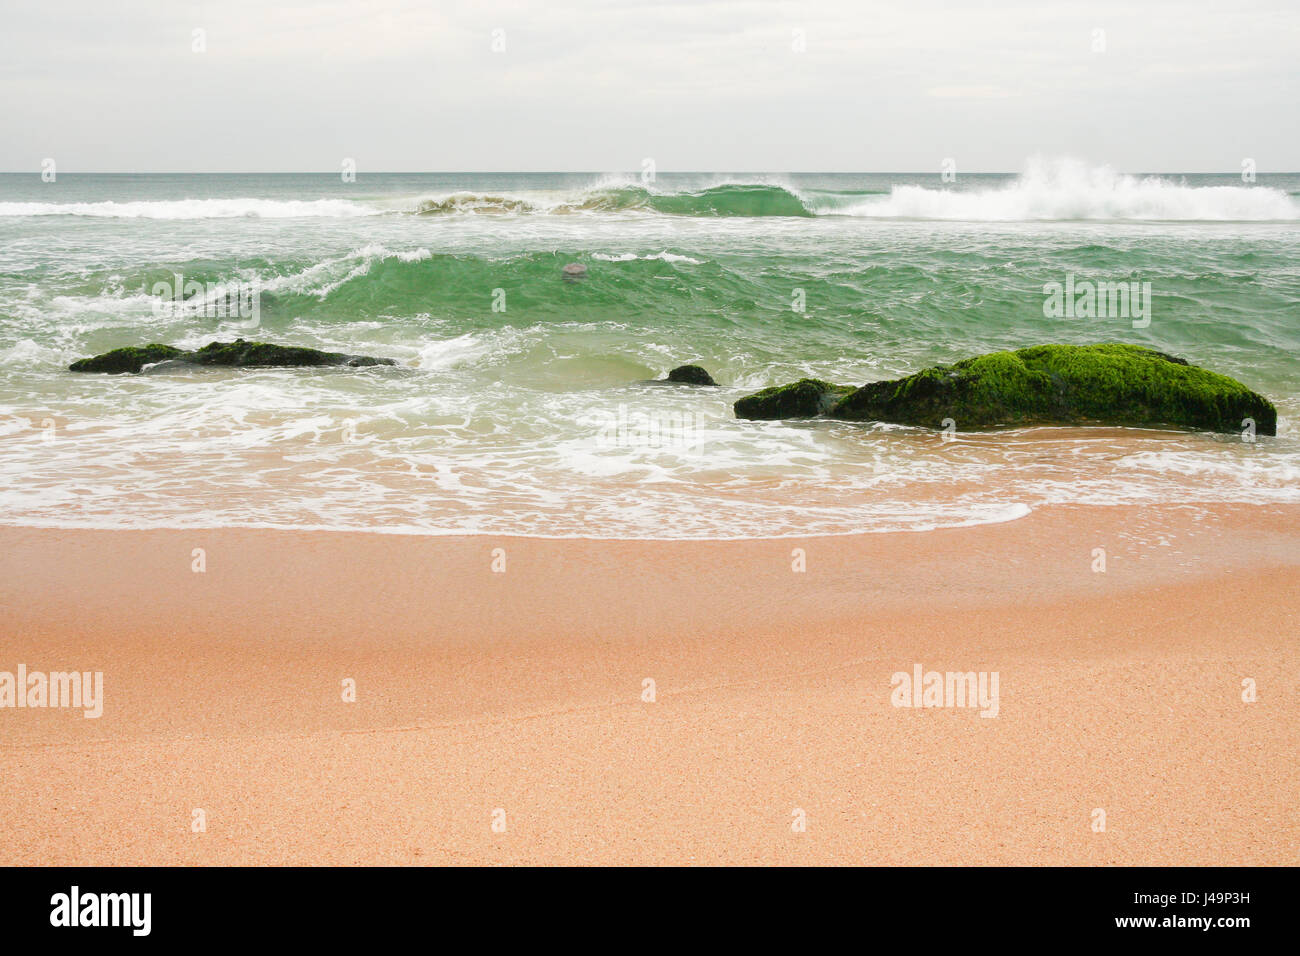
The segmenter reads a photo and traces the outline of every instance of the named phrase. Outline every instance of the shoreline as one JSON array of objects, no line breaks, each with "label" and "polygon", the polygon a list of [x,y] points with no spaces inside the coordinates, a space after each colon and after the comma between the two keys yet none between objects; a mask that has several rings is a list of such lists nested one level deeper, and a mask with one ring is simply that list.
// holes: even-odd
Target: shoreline
[{"label": "shoreline", "polygon": [[[0,671],[26,666],[104,672],[104,716],[0,708],[6,774],[0,777],[0,864],[322,863],[851,863],[1292,864],[1300,826],[1294,744],[1300,725],[1293,640],[1300,613],[1300,507],[1268,505],[1152,509],[1119,506],[1046,508],[1009,522],[930,531],[723,541],[470,537],[251,529],[110,531],[0,527],[0,606],[7,624]],[[890,706],[891,675],[914,668],[1001,674],[997,719],[968,708],[907,709]],[[1107,809],[1107,833],[1091,832],[1090,813]],[[1258,701],[1240,700],[1242,679],[1257,681]],[[356,680],[356,703],[340,700],[343,679]],[[207,832],[191,831],[193,809],[205,809]],[[506,833],[490,829],[496,809],[505,810]],[[193,572],[193,549],[204,548],[205,570]],[[806,813],[806,832],[791,830],[795,810]],[[1102,547],[1107,570],[1092,570]]]},{"label": "shoreline", "polygon": [[1029,516],[1035,509],[1017,504],[1007,508],[1025,507],[1025,511],[1009,517],[949,525],[911,528],[888,528],[830,533],[824,532],[745,535],[730,537],[637,537],[570,534],[537,534],[518,532],[502,532],[392,528],[379,527],[361,528],[259,524],[179,526],[170,524],[126,527],[110,527],[93,525],[28,523],[0,525],[0,530],[103,533],[116,532],[138,533],[145,532],[186,533],[262,532],[296,534],[375,535],[434,539],[476,539],[487,538],[530,541],[573,541],[597,543],[683,543],[731,543],[842,538],[886,534],[922,534],[1013,522]]}]

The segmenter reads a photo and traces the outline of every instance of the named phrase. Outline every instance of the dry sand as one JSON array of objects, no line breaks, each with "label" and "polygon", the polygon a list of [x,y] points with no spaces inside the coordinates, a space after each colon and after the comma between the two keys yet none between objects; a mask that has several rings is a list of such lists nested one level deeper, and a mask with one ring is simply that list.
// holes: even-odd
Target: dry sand
[{"label": "dry sand", "polygon": [[[1296,864],[1298,840],[1300,508],[1236,506],[1216,510],[1055,507],[1006,524],[922,533],[725,542],[615,542],[237,530],[107,531],[0,528],[0,669],[103,671],[106,701],[99,720],[68,710],[0,709],[0,864],[469,863]],[[891,706],[891,674],[926,669],[999,673],[999,714],[990,720],[970,708],[907,709]],[[343,702],[343,680],[356,681],[356,703]],[[1258,687],[1256,702],[1242,701],[1244,679]],[[204,549],[206,571],[193,572],[194,548]],[[204,810],[206,831],[193,832],[194,810]],[[504,550],[505,572],[492,569],[496,548]]]}]

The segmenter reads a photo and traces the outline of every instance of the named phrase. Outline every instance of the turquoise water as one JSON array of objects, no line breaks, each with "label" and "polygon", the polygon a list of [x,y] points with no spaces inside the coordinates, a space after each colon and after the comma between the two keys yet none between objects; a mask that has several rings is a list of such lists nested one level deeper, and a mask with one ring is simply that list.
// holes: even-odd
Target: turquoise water
[{"label": "turquoise water", "polygon": [[[0,175],[0,522],[16,524],[116,527],[240,525],[641,537],[721,537],[933,527],[1013,518],[1052,503],[1300,501],[1300,362],[1300,175],[1130,177],[1070,163],[1036,163],[1019,175],[964,176],[945,184],[937,174],[727,175],[443,174],[233,175]],[[1033,429],[942,438],[929,430],[834,423],[737,423],[729,404],[747,391],[807,375],[856,384],[995,349],[1042,342],[1145,343],[1239,378],[1279,405],[1279,436],[1248,443],[1234,436],[1110,429]],[[117,346],[161,342],[189,347],[238,336],[395,358],[399,367],[355,370],[190,370],[122,377],[73,376],[67,363]],[[1123,316],[1066,320],[1044,316],[1044,284],[1076,280],[1151,283],[1150,324]],[[705,365],[725,387],[714,390],[645,385],[685,361]],[[162,309],[153,288],[181,276],[203,290],[187,307]],[[232,289],[257,290],[257,324],[213,309]],[[564,282],[562,265],[584,263],[586,279]]]}]

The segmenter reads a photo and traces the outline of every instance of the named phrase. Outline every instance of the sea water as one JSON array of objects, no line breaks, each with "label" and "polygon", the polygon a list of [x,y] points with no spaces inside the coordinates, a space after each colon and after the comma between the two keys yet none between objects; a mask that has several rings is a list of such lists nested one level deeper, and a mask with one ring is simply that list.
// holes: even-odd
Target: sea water
[{"label": "sea water", "polygon": [[[373,174],[229,175],[0,174],[0,524],[122,528],[248,526],[564,536],[709,538],[926,529],[1012,519],[1053,503],[1198,505],[1300,501],[1300,175],[1128,175],[1072,162],[1037,162],[1008,175],[872,174]],[[977,432],[824,421],[738,422],[730,404],[750,391],[807,376],[856,385],[991,351],[1035,344],[1112,342],[1145,344],[1239,379],[1279,406],[1277,437],[1111,428],[1033,428]],[[69,362],[117,347],[158,342],[187,348],[236,337],[396,359],[397,366],[360,369],[159,369],[139,375],[74,375]],[[1146,322],[1127,315],[1051,316],[1045,289],[1068,280],[1150,288]],[[705,366],[721,388],[647,384],[685,362]],[[256,291],[256,318],[215,309],[233,290]],[[203,292],[177,308],[157,291],[179,282]],[[586,265],[585,277],[565,279],[568,263]]]}]

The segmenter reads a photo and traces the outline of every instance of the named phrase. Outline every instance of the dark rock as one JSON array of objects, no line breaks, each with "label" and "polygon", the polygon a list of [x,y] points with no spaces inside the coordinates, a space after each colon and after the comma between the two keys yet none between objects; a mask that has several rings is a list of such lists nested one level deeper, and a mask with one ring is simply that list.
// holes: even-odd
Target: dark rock
[{"label": "dark rock", "polygon": [[282,346],[239,340],[232,343],[214,342],[200,349],[178,357],[182,361],[195,364],[237,367],[310,367],[333,366],[362,367],[397,364],[391,359],[387,359],[320,351],[310,348]]},{"label": "dark rock", "polygon": [[717,386],[716,382],[705,369],[697,365],[685,365],[673,369],[668,374],[665,381],[675,383],[705,386]]},{"label": "dark rock", "polygon": [[806,378],[792,384],[769,387],[737,401],[733,407],[737,418],[760,420],[815,417],[826,413],[831,407],[854,391],[854,386],[842,386],[815,379]]},{"label": "dark rock", "polygon": [[198,350],[186,351],[163,345],[150,345],[138,348],[122,348],[70,364],[69,369],[75,372],[140,372],[145,365],[168,360],[190,364],[231,367],[315,367],[332,366],[361,367],[397,364],[391,359],[326,352],[308,348],[280,346],[240,339],[230,343],[214,342]]},{"label": "dark rock", "polygon": [[[871,383],[853,391],[824,412],[830,418],[855,421],[878,421],[938,428],[949,417],[961,429],[1032,425],[1098,425],[1148,427],[1180,427],[1220,432],[1240,432],[1245,419],[1254,419],[1257,434],[1276,435],[1276,409],[1271,403],[1236,380],[1144,347],[1122,343],[1085,346],[1048,345],[983,355],[948,365],[936,366],[898,380]],[[813,393],[806,381],[743,398],[735,405],[737,417],[804,417],[811,406],[808,399],[779,398],[780,389]]]},{"label": "dark rock", "polygon": [[115,374],[122,373],[138,373],[147,365],[171,359],[183,354],[182,350],[170,346],[158,344],[152,344],[139,347],[129,347],[116,349],[93,357],[76,361],[69,366],[70,370],[76,372],[94,372]]}]

